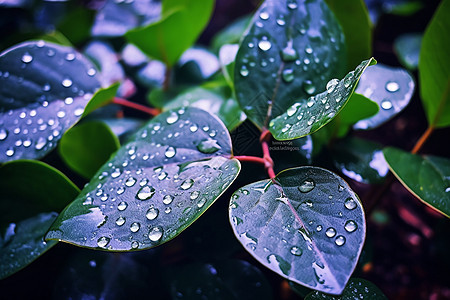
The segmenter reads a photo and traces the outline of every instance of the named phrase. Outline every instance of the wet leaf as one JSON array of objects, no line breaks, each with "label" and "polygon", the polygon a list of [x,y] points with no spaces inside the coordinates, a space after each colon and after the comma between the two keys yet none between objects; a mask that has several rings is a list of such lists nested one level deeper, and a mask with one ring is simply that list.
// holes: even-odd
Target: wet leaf
[{"label": "wet leaf", "polygon": [[99,85],[95,70],[90,62],[72,48],[62,46],[41,41],[34,41],[20,44],[3,52],[0,56],[0,113],[0,162],[28,158],[33,159],[42,157],[54,148],[64,132],[75,123],[76,123],[82,114],[86,105]]},{"label": "wet leaf", "polygon": [[180,1],[164,1],[162,9],[162,15],[161,19],[146,26],[130,30],[126,34],[127,39],[138,47],[149,56],[161,61],[171,67],[177,62],[185,50],[192,46],[208,22],[212,13],[214,5],[214,0],[184,0]]},{"label": "wet leaf", "polygon": [[407,33],[409,34],[404,34],[398,37],[394,42],[394,48],[396,53],[399,60],[403,66],[410,70],[416,70],[418,66],[419,62],[419,57],[423,34],[419,33]]},{"label": "wet leaf", "polygon": [[326,84],[326,91],[311,97],[305,100],[303,99],[293,105],[284,113],[270,122],[269,128],[274,137],[279,140],[289,140],[305,136],[316,131],[331,121],[343,108],[350,98],[362,74],[368,66],[375,64],[377,62],[372,58],[369,60],[363,61],[355,70],[348,73],[343,80],[333,79]]},{"label": "wet leaf", "polygon": [[268,281],[259,269],[245,261],[229,259],[210,264],[194,263],[180,268],[181,270],[174,272],[171,278],[173,278],[170,284],[172,299],[227,299],[231,300],[248,299],[272,299],[272,291]]},{"label": "wet leaf", "polygon": [[379,63],[378,65],[369,67],[362,76],[355,92],[364,96],[378,104],[380,108],[379,112],[375,115],[369,118],[360,121],[354,125],[354,129],[372,129],[388,121],[402,111],[409,103],[414,93],[415,85],[414,81],[410,74],[405,70],[401,68],[394,68]]},{"label": "wet leaf", "polygon": [[352,179],[359,182],[371,184],[378,184],[383,182],[389,170],[389,167],[384,158],[381,145],[370,141],[354,137],[350,137],[337,142],[333,145],[332,152],[333,161],[335,165],[343,174]]},{"label": "wet leaf", "polygon": [[308,287],[331,294],[340,294],[344,288],[357,263],[365,239],[365,219],[362,206],[358,198],[345,181],[330,171],[315,167],[300,167],[283,171],[276,176],[274,184],[271,180],[259,181],[243,187],[234,193],[230,202],[230,220],[236,236],[249,253],[269,269],[290,280]]},{"label": "wet leaf", "polygon": [[422,156],[416,155],[394,148],[386,148],[382,151],[391,170],[400,182],[413,194],[420,200],[432,208],[450,218],[450,159],[433,156]]},{"label": "wet leaf", "polygon": [[152,248],[173,238],[195,221],[228,187],[239,173],[240,165],[237,160],[231,158],[231,143],[229,134],[224,125],[217,119],[206,112],[195,108],[182,108],[175,111],[168,111],[157,116],[148,123],[101,168],[75,201],[64,210],[47,234],[46,239],[58,239],[84,247],[119,251],[123,251]]},{"label": "wet leaf", "polygon": [[326,2],[336,17],[340,24],[344,33],[347,47],[347,65],[349,71],[363,60],[364,60],[371,56],[372,52],[372,26],[366,5],[365,5],[364,0],[353,0],[349,1],[335,0],[326,0]]},{"label": "wet leaf", "polygon": [[348,300],[361,299],[382,300],[386,300],[388,299],[379,288],[372,283],[366,280],[357,278],[352,278],[347,285],[344,290],[342,294],[338,296],[333,296],[325,294],[321,292],[315,291],[311,293],[306,296],[305,300]]},{"label": "wet leaf", "polygon": [[450,64],[445,63],[448,59],[448,53],[450,53],[450,35],[447,33],[450,32],[450,19],[447,14],[450,10],[450,0],[443,0],[439,6],[425,32],[422,43],[419,60],[419,78],[422,103],[426,112],[427,118],[429,123],[437,127],[445,127],[450,125]]},{"label": "wet leaf", "polygon": [[253,122],[260,128],[267,127],[269,121],[283,113],[299,99],[305,99],[324,87],[333,76],[341,76],[345,70],[346,64],[345,60],[346,54],[344,36],[338,23],[324,1],[298,1],[286,0],[280,1],[266,0],[257,11],[254,16],[249,31],[242,41],[236,58],[235,69],[235,84],[236,96],[242,108],[249,118]]},{"label": "wet leaf", "polygon": [[62,138],[59,147],[59,152],[64,162],[73,170],[84,177],[90,179],[97,171],[110,157],[120,146],[119,139],[115,136],[107,125],[101,122],[93,121],[85,122],[74,127],[67,131]]},{"label": "wet leaf", "polygon": [[70,180],[57,170],[41,162],[35,161],[20,160],[4,164],[0,168],[0,188],[2,192],[0,198],[0,204],[2,208],[0,212],[0,280],[20,270],[32,262],[55,244],[55,241],[45,243],[43,239],[44,235],[57,216],[56,212],[60,210],[77,196],[80,191]]}]

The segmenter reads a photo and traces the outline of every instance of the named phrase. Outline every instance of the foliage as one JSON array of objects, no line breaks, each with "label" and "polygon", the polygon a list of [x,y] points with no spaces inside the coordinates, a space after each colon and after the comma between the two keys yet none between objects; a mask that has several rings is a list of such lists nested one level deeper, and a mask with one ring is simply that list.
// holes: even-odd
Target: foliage
[{"label": "foliage", "polygon": [[[410,152],[357,137],[394,119],[409,103],[415,91],[414,74],[379,63],[372,56],[373,27],[364,1],[304,0],[266,0],[250,15],[239,18],[214,36],[209,47],[194,45],[213,21],[214,0],[152,0],[118,1],[108,0],[99,7],[86,7],[78,3],[48,3],[31,5],[31,1],[1,1],[0,12],[19,7],[33,17],[38,10],[43,18],[23,17],[20,22],[39,25],[36,32],[26,32],[1,41],[0,70],[0,184],[2,209],[0,223],[0,279],[13,275],[60,242],[100,251],[80,251],[68,260],[56,291],[68,297],[124,297],[119,281],[130,287],[137,281],[139,291],[160,290],[157,295],[174,299],[208,297],[217,299],[272,298],[273,286],[259,266],[264,266],[290,282],[292,289],[307,299],[387,298],[372,282],[354,277],[363,265],[367,220],[376,204],[360,199],[352,188],[359,184],[383,184],[382,192],[391,185],[389,169],[412,194],[444,216],[450,217],[449,158],[417,154],[435,129],[450,126],[450,80],[448,60],[450,0],[442,1],[424,33],[404,36],[395,42],[400,61],[413,71],[417,67],[422,101],[429,127]],[[181,268],[163,268],[158,252],[172,248],[193,258]],[[413,7],[393,0],[391,13],[407,15],[421,9],[419,1]],[[224,231],[222,246],[194,247],[205,233],[220,240]],[[232,254],[244,248],[249,261],[232,258]],[[154,269],[143,267],[140,260],[150,261]],[[92,278],[93,285],[85,285],[84,277]],[[207,261],[223,254],[223,260]],[[71,180],[84,187],[80,191]],[[192,240],[183,244],[181,236]],[[128,252],[113,256],[108,252]],[[227,201],[228,213],[222,204]]]}]

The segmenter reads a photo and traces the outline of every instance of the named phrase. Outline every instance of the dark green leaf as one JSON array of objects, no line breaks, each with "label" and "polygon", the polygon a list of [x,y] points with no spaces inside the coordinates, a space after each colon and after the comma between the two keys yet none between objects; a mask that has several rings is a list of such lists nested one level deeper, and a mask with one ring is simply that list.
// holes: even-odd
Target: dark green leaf
[{"label": "dark green leaf", "polygon": [[401,68],[394,68],[380,64],[378,65],[369,67],[362,76],[355,92],[364,96],[377,103],[380,108],[379,112],[375,115],[367,119],[362,120],[355,124],[354,129],[372,129],[384,123],[392,118],[402,111],[409,103],[414,93],[415,85],[414,81],[410,74],[405,70]]},{"label": "dark green leaf", "polygon": [[372,283],[366,280],[357,278],[352,278],[347,285],[344,290],[342,294],[338,296],[333,296],[322,293],[317,291],[313,292],[306,296],[305,300],[350,300],[361,299],[382,300],[386,300],[388,299],[379,288]]},{"label": "dark green leaf", "polygon": [[251,16],[244,16],[237,19],[215,35],[213,39],[211,44],[216,53],[217,53],[222,46],[226,44],[231,44],[238,43],[245,32],[245,30],[251,22]]},{"label": "dark green leaf", "polygon": [[121,84],[117,82],[106,88],[101,88],[98,90],[96,92],[86,106],[84,111],[82,115],[83,118],[95,110],[112,102],[113,99],[116,95],[120,85]]},{"label": "dark green leaf", "polygon": [[110,157],[120,146],[119,140],[111,131],[107,125],[101,122],[91,121],[89,122],[85,122],[72,128],[65,133],[60,141],[59,152],[65,163],[73,170],[88,179],[95,175],[97,171]]},{"label": "dark green leaf", "polygon": [[341,26],[344,33],[347,47],[347,69],[350,70],[361,62],[371,56],[372,52],[372,26],[366,5],[365,5],[364,0],[350,0],[345,1],[339,0],[326,0],[326,2],[335,15]]},{"label": "dark green leaf", "polygon": [[384,158],[382,151],[382,146],[376,143],[370,141],[352,137],[337,142],[333,145],[332,152],[333,160],[335,165],[343,174],[352,179],[359,182],[373,184],[382,183],[389,170],[389,168]]},{"label": "dark green leaf", "polygon": [[419,57],[423,34],[419,33],[411,33],[407,34],[404,34],[395,39],[394,48],[399,60],[402,64],[404,66],[408,69],[413,70],[417,69],[419,62]]},{"label": "dark green leaf", "polygon": [[420,52],[419,63],[419,77],[422,102],[426,112],[427,118],[429,123],[437,127],[445,127],[450,125],[450,66],[447,62],[450,51],[450,19],[447,14],[450,10],[450,0],[443,0],[437,10],[433,18],[427,28],[424,35]]},{"label": "dark green leaf", "polygon": [[84,7],[76,6],[78,7],[71,8],[67,15],[66,15],[62,21],[57,24],[57,28],[73,45],[80,44],[90,37],[90,32],[93,22],[95,11],[89,10]]},{"label": "dark green leaf", "polygon": [[269,283],[262,272],[257,268],[245,261],[239,260],[230,260],[221,261],[213,264],[205,264],[195,263],[182,267],[180,271],[174,273],[172,277],[171,288],[172,299],[221,299],[225,300],[256,299],[272,299],[272,291]]},{"label": "dark green leaf", "polygon": [[407,0],[403,1],[393,1],[384,5],[384,10],[385,12],[397,15],[403,16],[407,16],[415,14],[417,12],[422,9],[424,5],[423,2],[416,0]]},{"label": "dark green leaf", "polygon": [[314,289],[332,294],[340,294],[344,288],[357,263],[365,239],[365,219],[362,206],[358,198],[345,181],[330,171],[315,167],[300,167],[280,172],[275,179],[275,183],[270,180],[264,180],[247,185],[233,194],[230,204],[230,220],[236,236],[250,254],[254,256],[259,262],[280,275],[292,281]]},{"label": "dark green leaf", "polygon": [[150,24],[146,26],[129,31],[126,34],[127,39],[138,47],[149,56],[164,62],[170,67],[175,64],[185,50],[192,46],[208,22],[212,13],[214,5],[214,0],[183,0],[181,1],[165,1],[163,4],[162,18],[158,21]]},{"label": "dark green leaf", "polygon": [[383,153],[391,170],[401,183],[420,200],[429,206],[450,218],[450,160],[446,158],[442,158],[433,156],[426,156],[422,157],[418,155],[414,155],[404,151],[394,148],[385,148]]},{"label": "dark green leaf", "polygon": [[195,221],[228,187],[239,173],[240,165],[236,159],[231,159],[231,143],[229,134],[224,125],[217,119],[206,112],[195,108],[183,108],[176,111],[168,111],[157,116],[144,127],[101,168],[75,201],[63,211],[46,236],[47,239],[58,239],[85,247],[121,251],[152,248],[173,238]]},{"label": "dark green leaf", "polygon": [[346,75],[344,79],[340,81],[336,79],[330,80],[326,86],[326,91],[311,97],[306,100],[302,99],[293,105],[284,113],[270,122],[269,128],[274,137],[279,140],[288,140],[298,138],[313,133],[328,123],[340,112],[351,96],[362,74],[367,67],[377,62],[372,58],[362,62],[357,68]]},{"label": "dark green leaf", "polygon": [[305,99],[326,85],[327,82],[335,76],[341,76],[345,71],[346,64],[345,59],[346,53],[344,36],[337,21],[325,3],[318,0],[296,2],[289,0],[266,0],[254,15],[250,29],[242,42],[236,58],[235,73],[235,87],[237,99],[250,120],[260,128],[267,127],[269,121],[283,113],[293,104],[300,99]]},{"label": "dark green leaf", "polygon": [[79,194],[79,190],[70,180],[57,170],[41,162],[35,161],[20,160],[7,163],[0,167],[0,188],[2,192],[0,198],[0,204],[2,208],[0,212],[0,280],[18,271],[33,261],[57,242],[44,243],[43,236],[57,216],[56,211],[60,211]]},{"label": "dark green leaf", "polygon": [[62,134],[78,120],[82,114],[85,106],[99,85],[95,69],[83,56],[71,48],[40,41],[23,43],[7,50],[0,55],[0,63],[1,67],[0,76],[0,161],[4,162],[24,158],[41,158],[55,147]]}]

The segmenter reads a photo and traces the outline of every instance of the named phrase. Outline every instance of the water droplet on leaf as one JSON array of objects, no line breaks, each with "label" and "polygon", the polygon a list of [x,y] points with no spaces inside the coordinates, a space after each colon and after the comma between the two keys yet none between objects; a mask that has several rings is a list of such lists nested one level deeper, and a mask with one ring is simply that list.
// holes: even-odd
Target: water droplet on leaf
[{"label": "water droplet on leaf", "polygon": [[146,185],[142,187],[141,187],[137,193],[136,196],[137,199],[144,201],[149,199],[155,194],[155,190],[152,186]]},{"label": "water droplet on leaf", "polygon": [[357,229],[357,225],[355,221],[351,220],[349,220],[345,223],[345,227],[344,227],[346,231],[350,233],[355,231]]},{"label": "water droplet on leaf", "polygon": [[303,193],[307,193],[314,189],[315,187],[315,182],[311,179],[305,179],[302,184],[298,187],[298,190]]},{"label": "water droplet on leaf", "polygon": [[148,235],[149,239],[154,242],[159,242],[163,235],[163,230],[160,226],[156,226],[151,229]]}]

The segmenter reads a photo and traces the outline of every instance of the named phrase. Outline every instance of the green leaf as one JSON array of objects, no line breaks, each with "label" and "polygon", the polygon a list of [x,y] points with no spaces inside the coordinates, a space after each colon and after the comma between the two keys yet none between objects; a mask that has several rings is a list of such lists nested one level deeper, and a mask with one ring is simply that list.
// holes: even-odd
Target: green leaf
[{"label": "green leaf", "polygon": [[318,0],[295,2],[291,0],[266,0],[257,11],[254,16],[249,31],[242,41],[236,58],[235,73],[235,87],[237,100],[251,121],[261,128],[266,127],[271,119],[280,115],[299,99],[305,99],[323,86],[335,76],[340,76],[345,70],[346,63],[345,58],[346,54],[344,36],[337,21],[325,3]]},{"label": "green leaf", "polygon": [[196,108],[183,108],[176,111],[169,111],[156,116],[132,138],[129,143],[120,148],[114,157],[105,163],[77,198],[61,214],[47,234],[46,239],[58,239],[84,247],[123,251],[152,248],[173,238],[195,221],[230,185],[239,173],[240,167],[239,161],[231,158],[231,143],[229,134],[224,125],[217,119],[208,113]]},{"label": "green leaf", "polygon": [[239,49],[239,45],[237,44],[225,44],[220,48],[219,53],[219,59],[222,72],[227,82],[230,87],[234,88],[234,72],[235,60],[237,53]]},{"label": "green leaf", "polygon": [[71,8],[68,13],[58,25],[57,23],[57,28],[72,44],[77,45],[82,43],[87,40],[90,36],[90,32],[93,22],[95,11],[86,9],[85,7],[76,6]]},{"label": "green leaf", "polygon": [[443,0],[439,6],[433,18],[427,28],[424,35],[420,52],[419,63],[419,78],[422,103],[426,112],[427,117],[429,124],[438,127],[445,127],[450,125],[450,66],[447,62],[450,51],[450,19],[447,14],[450,10],[450,0]]},{"label": "green leaf", "polygon": [[394,68],[379,63],[378,65],[369,67],[362,76],[355,92],[363,95],[378,104],[380,108],[379,112],[375,115],[369,118],[362,120],[354,125],[354,129],[370,129],[375,128],[391,119],[403,110],[409,103],[414,93],[415,85],[413,78],[407,71],[401,68]]},{"label": "green leaf", "polygon": [[120,85],[119,81],[115,83],[106,88],[102,88],[98,89],[91,99],[87,104],[82,115],[83,118],[95,110],[112,102],[113,99],[116,95]]},{"label": "green leaf", "polygon": [[366,5],[365,5],[364,0],[352,0],[348,1],[336,0],[326,0],[326,2],[338,20],[344,33],[347,47],[347,62],[348,70],[350,70],[357,65],[363,60],[371,56],[372,52],[372,26]]},{"label": "green leaf", "polygon": [[234,193],[230,202],[230,219],[235,235],[249,253],[265,266],[287,279],[311,288],[331,294],[340,294],[344,288],[357,263],[365,239],[365,219],[362,206],[357,196],[343,179],[328,170],[315,167],[299,167],[281,172],[275,178],[275,182],[264,180],[247,185]]},{"label": "green leaf", "polygon": [[2,192],[0,198],[1,209],[0,214],[0,280],[25,267],[54,245],[55,241],[44,243],[43,236],[57,216],[56,212],[60,210],[77,196],[80,191],[70,180],[57,170],[41,162],[24,160],[20,160],[7,163],[0,167],[0,188]]},{"label": "green leaf", "polygon": [[211,43],[211,47],[215,50],[216,54],[222,46],[226,44],[234,44],[239,42],[244,34],[246,29],[251,21],[251,16],[244,16],[237,19],[215,35]]},{"label": "green leaf", "polygon": [[410,70],[416,70],[418,66],[419,62],[419,57],[423,34],[419,33],[407,33],[409,34],[404,34],[395,39],[394,44],[394,49],[401,64],[405,67]]},{"label": "green leaf", "polygon": [[186,49],[192,46],[209,21],[214,7],[214,0],[183,0],[181,1],[163,1],[163,7],[162,16],[160,20],[143,27],[134,29],[127,32],[126,36],[129,41],[139,47],[145,53],[149,56],[164,62],[170,67],[174,65]]},{"label": "green leaf", "polygon": [[450,160],[446,158],[442,158],[434,156],[426,156],[422,157],[394,148],[386,148],[382,151],[391,170],[400,182],[413,194],[420,200],[432,208],[450,218]]},{"label": "green leaf", "polygon": [[305,297],[305,300],[348,300],[361,299],[382,300],[386,300],[388,299],[379,288],[372,283],[366,280],[357,278],[352,278],[344,289],[342,294],[338,296],[333,296],[329,295],[316,291],[312,292]]},{"label": "green leaf", "polygon": [[97,171],[110,157],[120,146],[119,140],[112,132],[108,126],[101,122],[91,121],[89,122],[85,122],[74,127],[67,131],[63,136],[60,142],[59,148],[59,152],[64,162],[73,170],[88,179],[95,175]]},{"label": "green leaf", "polygon": [[64,132],[78,121],[83,112],[85,106],[99,85],[95,70],[90,62],[72,48],[39,41],[33,41],[20,44],[3,52],[0,56],[1,73],[0,84],[0,162],[28,158],[33,159],[42,157],[54,148]]},{"label": "green leaf", "polygon": [[268,281],[260,270],[246,261],[240,260],[229,259],[227,260],[221,260],[212,264],[198,263],[194,263],[178,268],[171,275],[170,289],[172,295],[172,299],[227,299],[231,300],[248,299],[272,299],[272,290]]},{"label": "green leaf", "polygon": [[375,59],[372,58],[362,62],[357,68],[346,75],[344,79],[340,81],[336,79],[330,80],[326,86],[326,91],[314,96],[309,97],[306,101],[303,99],[293,105],[283,114],[271,121],[269,125],[269,129],[273,135],[278,140],[289,140],[305,136],[316,131],[328,123],[339,113],[350,98],[362,74],[367,67],[376,63]]},{"label": "green leaf", "polygon": [[222,85],[221,87],[211,88],[209,89],[201,87],[197,87],[189,89],[172,100],[164,106],[164,110],[169,110],[185,106],[196,107],[204,110],[219,117],[226,126],[229,131],[231,131],[241,124],[245,119],[245,115],[240,108],[236,100],[226,95],[226,89]]},{"label": "green leaf", "polygon": [[359,182],[371,184],[378,184],[383,182],[389,170],[389,168],[384,158],[381,145],[370,141],[353,137],[352,137],[338,141],[333,145],[332,152],[333,161],[335,165],[343,174],[352,179]]}]

